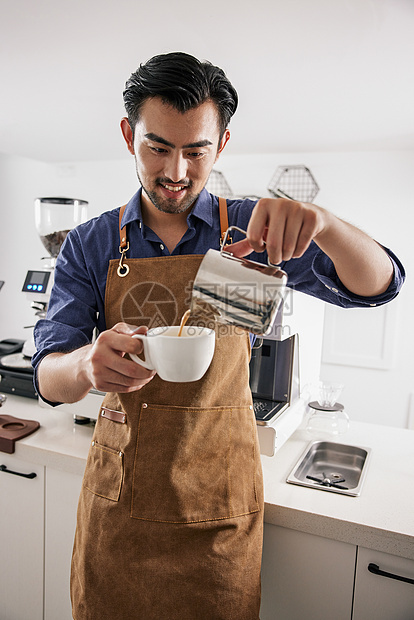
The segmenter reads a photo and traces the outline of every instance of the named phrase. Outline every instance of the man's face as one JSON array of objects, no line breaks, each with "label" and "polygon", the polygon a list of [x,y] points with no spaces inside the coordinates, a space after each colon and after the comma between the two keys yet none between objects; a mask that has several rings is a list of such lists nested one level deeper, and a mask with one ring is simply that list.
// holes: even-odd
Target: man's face
[{"label": "man's face", "polygon": [[145,203],[151,202],[158,210],[168,213],[180,213],[185,211],[194,203],[207,181],[212,168],[229,137],[229,131],[225,132],[219,147],[219,133],[218,114],[215,103],[208,101],[185,113],[179,112],[156,97],[146,101],[141,110],[140,117],[136,125],[133,145],[128,139],[123,125],[123,132],[130,151],[135,157],[137,174],[143,188],[142,199]]}]

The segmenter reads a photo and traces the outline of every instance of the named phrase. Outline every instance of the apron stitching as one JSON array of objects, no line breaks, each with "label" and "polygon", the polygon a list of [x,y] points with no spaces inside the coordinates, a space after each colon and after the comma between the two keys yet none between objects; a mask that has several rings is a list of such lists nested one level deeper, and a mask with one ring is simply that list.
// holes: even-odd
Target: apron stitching
[{"label": "apron stitching", "polygon": [[243,405],[232,407],[228,405],[219,406],[203,407],[190,407],[171,405],[159,405],[151,403],[148,403],[148,408],[152,410],[164,409],[168,410],[179,409],[180,411],[191,412],[198,412],[206,409],[213,410],[218,412],[221,410],[230,410],[230,414],[234,411],[239,411],[244,409],[250,412],[250,405]]},{"label": "apron stitching", "polygon": [[131,506],[130,517],[133,517],[134,499],[135,482],[136,466],[139,438],[141,421],[142,417],[142,411],[144,403],[141,404],[139,419],[138,422],[136,441],[135,453],[134,458],[134,462],[132,478]]},{"label": "apron stitching", "polygon": [[95,491],[89,488],[88,486],[84,485],[85,490],[86,489],[95,495],[111,501],[115,501],[116,502],[120,500],[98,493]]},{"label": "apron stitching", "polygon": [[230,411],[229,428],[229,441],[227,453],[227,471],[228,481],[229,497],[230,517],[235,516],[233,515],[232,504],[232,489],[231,485],[230,466],[230,456],[231,440],[232,418],[233,413],[233,409],[231,407]]},{"label": "apron stitching", "polygon": [[[140,262],[141,263],[150,262],[156,259],[157,261],[164,262],[168,260],[168,263],[176,262],[183,259],[187,259],[198,258],[203,259],[206,254],[182,254],[184,255],[162,256],[153,257],[133,258],[127,258],[129,264],[134,263]],[[109,259],[109,267],[112,263],[119,264],[119,259]],[[108,287],[109,277],[107,279],[107,289]],[[112,277],[112,269],[111,272],[111,279]]]},{"label": "apron stitching", "polygon": [[220,517],[216,517],[207,519],[203,519],[187,521],[179,521],[165,520],[149,518],[141,517],[137,517],[131,514],[131,517],[138,520],[153,522],[162,523],[178,524],[185,525],[193,523],[198,523],[218,521],[245,516],[259,512],[260,512],[260,508],[258,507],[255,509],[247,512],[243,512],[239,514],[231,514],[226,516]]},{"label": "apron stitching", "polygon": [[108,447],[99,443],[95,440],[93,444],[96,449],[99,449],[110,454],[121,456],[122,452],[118,449]]},{"label": "apron stitching", "polygon": [[[252,432],[253,438],[252,436],[253,442],[252,440],[253,446],[253,463],[256,463],[256,449],[255,432],[254,419],[252,416]],[[255,467],[253,484],[254,488],[254,493],[256,505],[258,510],[260,510],[257,494],[257,474],[256,469]]]},{"label": "apron stitching", "polygon": [[[105,288],[105,298],[104,302],[105,306],[104,307],[106,308],[109,301],[107,298],[109,295],[110,286],[112,282],[113,278],[113,272],[108,266],[108,273]],[[109,264],[114,261],[117,262],[116,259],[110,259]],[[106,318],[105,316],[105,320],[106,322]]]},{"label": "apron stitching", "polygon": [[[175,262],[179,261],[180,263],[182,259],[204,258],[205,254],[183,254],[181,255],[175,255],[159,256],[151,257],[133,258],[129,258],[128,261],[141,262],[139,263],[147,262],[151,262],[155,259],[161,261]],[[109,259],[109,264],[114,262],[117,264],[119,263],[119,259]]]}]

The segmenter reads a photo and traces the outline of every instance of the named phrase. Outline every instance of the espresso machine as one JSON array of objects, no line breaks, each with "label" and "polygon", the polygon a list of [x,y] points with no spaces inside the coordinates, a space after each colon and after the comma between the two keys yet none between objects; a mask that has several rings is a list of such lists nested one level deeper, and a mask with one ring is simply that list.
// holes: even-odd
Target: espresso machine
[{"label": "espresso machine", "polygon": [[[34,205],[36,230],[44,246],[48,253],[47,257],[41,259],[41,263],[37,269],[28,269],[22,288],[35,313],[36,321],[45,317],[52,287],[55,263],[61,247],[69,231],[77,225],[86,221],[88,201],[76,199],[57,197],[36,198]],[[1,387],[2,391],[32,398],[37,398],[33,383],[33,370],[31,364],[31,358],[35,351],[33,332],[34,325],[28,327],[31,335],[24,341],[11,340],[6,342],[7,346],[0,348],[0,367]]]},{"label": "espresso machine", "polygon": [[325,305],[318,299],[292,289],[286,288],[283,295],[283,302],[280,306],[271,331],[262,338],[257,338],[253,345],[250,366],[250,386],[252,394],[261,454],[272,457],[283,445],[301,424],[307,415],[309,398],[313,387],[319,380],[322,351],[323,330]]}]

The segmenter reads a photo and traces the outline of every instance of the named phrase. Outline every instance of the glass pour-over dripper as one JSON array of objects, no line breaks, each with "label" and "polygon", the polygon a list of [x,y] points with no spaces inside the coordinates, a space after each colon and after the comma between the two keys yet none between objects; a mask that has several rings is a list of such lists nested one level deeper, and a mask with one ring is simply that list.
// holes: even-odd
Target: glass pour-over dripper
[{"label": "glass pour-over dripper", "polygon": [[318,437],[325,435],[334,436],[345,433],[349,427],[349,418],[344,410],[344,406],[337,401],[343,389],[343,384],[324,382],[320,382],[318,393],[318,400],[310,402],[309,405],[311,412],[308,419],[306,430],[313,436]]}]

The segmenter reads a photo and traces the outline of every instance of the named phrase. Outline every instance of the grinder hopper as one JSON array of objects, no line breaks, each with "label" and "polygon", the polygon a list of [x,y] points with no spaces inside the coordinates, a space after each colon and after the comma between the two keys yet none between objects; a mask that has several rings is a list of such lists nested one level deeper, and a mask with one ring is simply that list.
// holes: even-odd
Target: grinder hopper
[{"label": "grinder hopper", "polygon": [[39,198],[35,200],[35,221],[36,229],[44,246],[52,258],[56,258],[65,239],[69,231],[76,226],[86,220],[87,207],[88,201],[68,198],[50,197],[48,198]]}]

